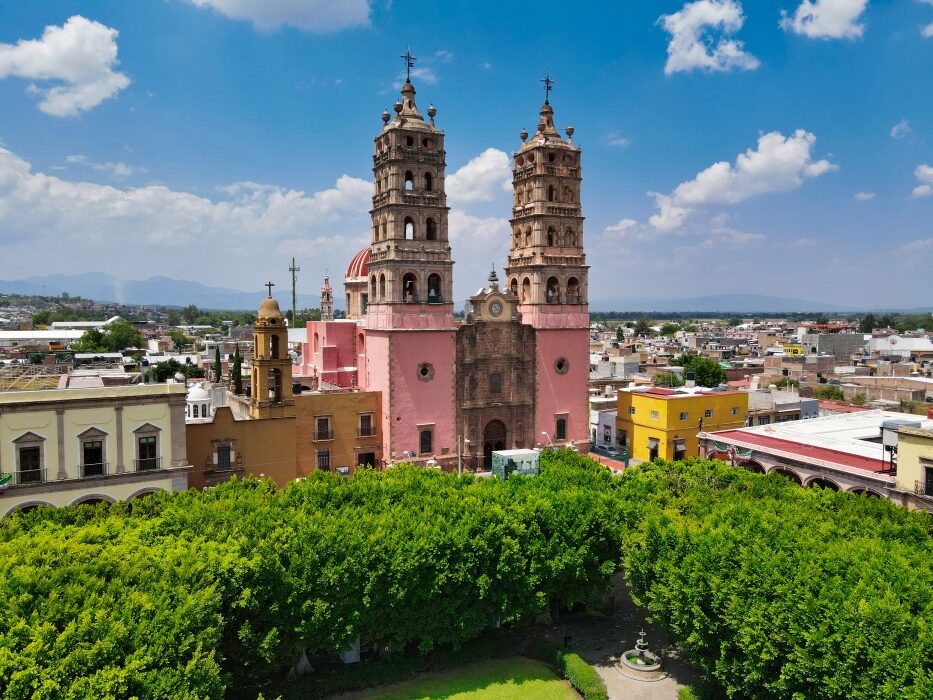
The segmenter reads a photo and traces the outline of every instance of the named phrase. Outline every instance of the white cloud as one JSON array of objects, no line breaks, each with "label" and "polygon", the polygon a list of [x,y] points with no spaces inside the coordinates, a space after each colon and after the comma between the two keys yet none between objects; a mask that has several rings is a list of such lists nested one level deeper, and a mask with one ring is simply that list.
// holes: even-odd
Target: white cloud
[{"label": "white cloud", "polygon": [[627,218],[621,218],[616,224],[606,227],[604,233],[619,233],[623,234],[628,230],[638,225],[636,220]]},{"label": "white cloud", "polygon": [[856,192],[854,198],[858,201],[870,201],[875,199],[877,195],[873,192]]},{"label": "white cloud", "polygon": [[79,165],[90,168],[97,171],[106,172],[115,177],[119,178],[128,177],[135,174],[148,172],[144,167],[136,166],[131,166],[122,161],[114,162],[105,162],[99,163],[91,161],[84,155],[70,155],[66,157],[65,162],[72,165]]},{"label": "white cloud", "polygon": [[448,230],[453,256],[456,261],[455,293],[460,295],[473,294],[487,279],[491,267],[495,266],[499,272],[500,284],[505,286],[502,266],[507,257],[511,231],[509,221],[503,218],[491,217],[479,217],[455,208],[450,211],[448,221]]},{"label": "white cloud", "polygon": [[479,155],[473,158],[465,165],[446,178],[446,192],[451,202],[481,202],[494,200],[496,196],[511,190],[511,164],[509,156],[503,151],[493,148],[488,148]]},{"label": "white cloud", "polygon": [[15,44],[0,44],[0,78],[17,77],[29,80],[52,81],[60,84],[44,88],[31,83],[27,91],[41,96],[40,110],[52,116],[73,116],[93,108],[130,85],[130,78],[114,70],[118,63],[116,38],[119,32],[100,23],[75,15],[68,19],[63,26],[47,26],[39,39],[19,41]]},{"label": "white cloud", "polygon": [[796,189],[807,179],[814,178],[838,168],[827,160],[813,161],[811,151],[816,139],[814,135],[801,129],[787,138],[777,131],[759,136],[757,150],[749,149],[737,157],[734,165],[724,161],[716,163],[703,170],[692,180],[682,183],[670,194],[650,193],[655,199],[659,212],[650,218],[650,224],[660,231],[670,231],[679,227],[694,208],[709,205],[732,205],[758,195]]},{"label": "white cloud", "polygon": [[933,196],[933,166],[925,164],[921,164],[914,171],[915,175],[921,183],[912,190],[912,195],[917,198]]},{"label": "white cloud", "polygon": [[668,75],[678,72],[687,72],[698,69],[714,72],[722,72],[736,69],[745,70],[755,70],[760,64],[759,60],[745,51],[743,42],[729,37],[743,27],[744,19],[741,4],[736,0],[698,0],[686,4],[678,12],[660,17],[658,22],[671,34],[665,71]]},{"label": "white cloud", "polygon": [[793,241],[792,246],[799,248],[811,248],[817,244],[817,240],[813,238],[800,238]]},{"label": "white cloud", "polygon": [[787,15],[786,11],[782,10],[780,25],[783,29],[812,38],[836,39],[841,38],[855,39],[863,35],[866,26],[858,21],[867,6],[869,0],[803,0],[792,15]]},{"label": "white cloud", "polygon": [[619,132],[610,132],[607,136],[607,143],[611,146],[622,148],[627,147],[631,143],[629,139],[620,136]]},{"label": "white cloud", "polygon": [[926,38],[933,38],[933,23],[930,24],[924,27],[921,32],[922,36]]},{"label": "white cloud", "polygon": [[906,118],[901,120],[891,128],[890,133],[891,138],[900,139],[912,133],[912,129],[909,124],[908,120]]},{"label": "white cloud", "polygon": [[249,21],[258,29],[266,31],[276,29],[284,25],[289,25],[301,30],[313,32],[329,32],[356,26],[365,26],[369,25],[370,4],[368,0],[284,0],[188,0],[198,7],[208,7],[232,19]]},{"label": "white cloud", "polygon": [[[279,187],[243,182],[224,189],[228,199],[211,199],[157,185],[134,188],[122,188],[81,181],[71,181],[33,171],[30,164],[5,148],[0,151],[0,275],[39,273],[41,269],[21,269],[12,262],[35,259],[35,250],[56,250],[57,272],[99,269],[104,262],[116,270],[123,268],[142,271],[179,270],[191,260],[190,279],[212,274],[194,260],[214,259],[218,251],[247,260],[257,261],[269,258],[269,252],[280,240],[342,234],[365,235],[369,227],[367,211],[371,203],[372,183],[343,174],[333,188],[310,194]],[[227,265],[219,265],[211,283],[223,282]]]},{"label": "white cloud", "polygon": [[911,242],[899,248],[898,251],[911,254],[920,255],[928,253],[933,253],[933,238],[929,238],[925,239],[919,239]]}]

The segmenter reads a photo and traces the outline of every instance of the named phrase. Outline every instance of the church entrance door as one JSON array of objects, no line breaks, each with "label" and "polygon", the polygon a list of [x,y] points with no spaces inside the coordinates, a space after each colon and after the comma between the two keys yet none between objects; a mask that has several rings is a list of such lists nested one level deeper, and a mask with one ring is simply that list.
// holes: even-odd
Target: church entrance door
[{"label": "church entrance door", "polygon": [[484,467],[486,471],[491,470],[492,462],[492,452],[506,449],[507,429],[504,423],[499,420],[493,420],[488,423],[484,430],[483,444],[484,460]]}]

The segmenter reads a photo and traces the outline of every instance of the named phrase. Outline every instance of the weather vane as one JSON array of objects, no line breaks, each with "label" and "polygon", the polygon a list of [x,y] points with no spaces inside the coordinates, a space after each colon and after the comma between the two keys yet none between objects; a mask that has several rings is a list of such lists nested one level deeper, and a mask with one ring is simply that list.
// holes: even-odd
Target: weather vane
[{"label": "weather vane", "polygon": [[405,54],[400,55],[401,58],[405,59],[406,63],[406,76],[407,82],[410,82],[410,78],[411,70],[414,66],[414,64],[417,59],[410,53],[410,49],[407,49]]},{"label": "weather vane", "polygon": [[545,85],[546,93],[546,97],[545,102],[549,104],[549,94],[555,82],[550,78],[548,74],[544,76],[546,77],[541,80]]}]

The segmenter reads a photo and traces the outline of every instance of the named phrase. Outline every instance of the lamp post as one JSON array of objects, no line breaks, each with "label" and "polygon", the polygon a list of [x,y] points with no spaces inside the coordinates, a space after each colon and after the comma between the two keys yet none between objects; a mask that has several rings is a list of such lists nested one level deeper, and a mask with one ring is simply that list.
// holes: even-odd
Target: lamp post
[{"label": "lamp post", "polygon": [[458,474],[458,476],[462,476],[463,462],[463,454],[464,446],[471,444],[471,441],[462,435],[459,435],[457,439]]}]

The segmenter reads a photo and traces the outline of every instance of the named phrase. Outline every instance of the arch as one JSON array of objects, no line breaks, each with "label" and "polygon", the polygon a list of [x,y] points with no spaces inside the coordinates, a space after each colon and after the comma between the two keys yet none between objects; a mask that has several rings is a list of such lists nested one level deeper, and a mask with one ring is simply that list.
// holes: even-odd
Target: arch
[{"label": "arch", "polygon": [[492,465],[492,452],[506,449],[507,439],[507,428],[501,420],[495,419],[486,424],[483,434],[483,443],[484,465],[485,470],[490,470]]},{"label": "arch", "polygon": [[312,348],[313,353],[319,353],[319,335],[316,330],[313,335],[313,339]]},{"label": "arch", "polygon": [[441,283],[442,283],[440,275],[436,273],[433,273],[429,275],[427,282],[427,303],[442,303],[443,299]]},{"label": "arch", "polygon": [[526,302],[530,301],[531,293],[531,283],[529,278],[525,277],[522,282],[522,290],[521,301]]},{"label": "arch", "polygon": [[386,281],[385,274],[381,273],[379,277],[379,301],[385,301],[386,297]]},{"label": "arch", "polygon": [[280,359],[280,340],[277,334],[273,334],[270,339],[271,343],[271,359]]},{"label": "arch", "polygon": [[546,243],[549,247],[555,245],[555,229],[551,226],[547,227],[546,239]]},{"label": "arch", "polygon": [[510,281],[510,291],[514,297],[518,297],[518,282],[517,278],[512,278]]},{"label": "arch", "polygon": [[516,228],[514,232],[513,240],[513,244],[514,248],[521,247],[521,242],[522,236],[520,228]]},{"label": "arch", "polygon": [[532,231],[531,227],[526,227],[524,235],[524,244],[526,247],[532,245]]},{"label": "arch", "polygon": [[357,348],[358,354],[365,354],[365,333],[359,333],[357,337]]},{"label": "arch", "polygon": [[560,304],[560,285],[559,280],[553,276],[548,278],[546,285],[546,303],[551,304]]},{"label": "arch", "polygon": [[402,303],[418,303],[418,294],[417,287],[418,283],[417,276],[412,272],[407,272],[402,279]]},{"label": "arch", "polygon": [[567,227],[565,231],[565,239],[564,244],[569,247],[575,247],[578,245],[576,235],[575,229],[572,227]]},{"label": "arch", "polygon": [[134,492],[125,499],[128,502],[159,493],[169,493],[166,490],[158,487],[145,487]]},{"label": "arch", "polygon": [[426,240],[437,240],[437,225],[436,221],[432,218],[428,218],[425,223],[426,223],[426,234],[425,236]]},{"label": "arch", "polygon": [[26,513],[41,507],[55,508],[56,506],[50,502],[38,500],[34,500],[21,503],[11,507],[5,512],[4,516],[11,515],[14,513]]},{"label": "arch", "polygon": [[372,275],[370,279],[370,296],[374,301],[378,299],[376,292],[376,276]]},{"label": "arch", "polygon": [[194,403],[193,408],[193,418],[198,418],[200,417],[199,412],[199,405]]},{"label": "arch", "polygon": [[816,487],[827,489],[835,491],[839,491],[840,489],[839,485],[829,479],[821,477],[813,477],[806,482],[805,486],[809,488]]},{"label": "arch", "polygon": [[404,238],[407,240],[415,240],[415,224],[414,220],[410,217],[405,217],[404,222]]},{"label": "arch", "polygon": [[547,201],[551,202],[555,201],[556,195],[556,191],[553,185],[548,185],[547,192]]},{"label": "arch", "polygon": [[410,170],[405,172],[404,177],[404,188],[407,192],[413,190],[414,177]]},{"label": "arch", "polygon": [[754,473],[761,474],[765,474],[766,472],[765,468],[758,462],[753,460],[749,460],[742,465],[747,471]]},{"label": "arch", "polygon": [[781,467],[775,467],[767,473],[776,473],[800,485],[803,484],[801,477],[795,472],[793,470]]},{"label": "arch", "polygon": [[577,304],[581,303],[579,283],[578,279],[575,277],[570,277],[567,282],[567,303],[573,304]]},{"label": "arch", "polygon": [[268,378],[269,380],[269,394],[268,398],[274,402],[281,402],[283,389],[282,386],[282,373],[280,368],[273,368],[269,370]]},{"label": "arch", "polygon": [[425,191],[429,192],[433,191],[433,175],[429,172],[424,174],[424,187]]},{"label": "arch", "polygon": [[885,498],[885,496],[873,490],[866,488],[858,487],[856,488],[852,488],[847,492],[856,495],[862,495],[867,497],[880,498]]},{"label": "arch", "polygon": [[96,505],[100,503],[115,503],[117,499],[105,494],[86,494],[75,499],[70,505],[74,506],[79,505]]}]

